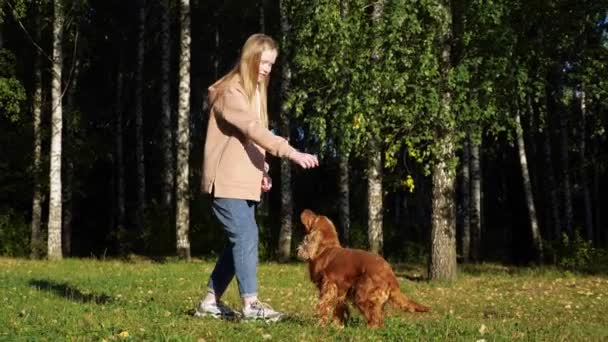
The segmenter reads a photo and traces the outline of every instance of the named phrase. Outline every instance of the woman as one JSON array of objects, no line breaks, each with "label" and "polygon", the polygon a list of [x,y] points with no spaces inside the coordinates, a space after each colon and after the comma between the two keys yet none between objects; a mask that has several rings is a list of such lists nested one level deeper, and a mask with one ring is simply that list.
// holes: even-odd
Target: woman
[{"label": "woman", "polygon": [[278,157],[287,158],[306,169],[318,166],[318,161],[315,156],[297,151],[284,138],[276,136],[268,129],[267,100],[267,89],[270,73],[278,54],[277,43],[270,37],[263,34],[254,34],[248,38],[243,47],[237,65],[227,74],[209,88],[210,113],[204,151],[203,176],[203,191],[213,196],[213,212],[227,233],[230,243],[218,260],[208,282],[208,293],[201,301],[196,311],[197,316],[211,315],[217,317],[235,315],[234,311],[221,302],[220,298],[235,274],[243,303],[242,316],[246,319],[259,319],[275,321],[281,318],[281,314],[259,300],[257,294],[258,229],[255,219],[255,206],[260,200],[261,192],[269,191],[272,186],[265,157],[266,152]]}]

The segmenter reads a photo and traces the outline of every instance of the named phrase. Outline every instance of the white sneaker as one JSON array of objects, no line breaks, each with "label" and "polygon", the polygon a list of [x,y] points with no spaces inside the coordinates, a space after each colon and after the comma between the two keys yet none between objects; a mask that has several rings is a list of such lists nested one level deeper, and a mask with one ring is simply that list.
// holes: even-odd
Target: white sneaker
[{"label": "white sneaker", "polygon": [[259,301],[255,301],[242,308],[243,318],[249,320],[256,320],[260,319],[269,322],[274,322],[278,321],[282,319],[284,315],[281,313],[274,310],[267,304],[263,303]]},{"label": "white sneaker", "polygon": [[195,311],[194,316],[201,317],[210,316],[216,318],[234,318],[237,313],[228,306],[221,301],[206,303],[202,300]]}]

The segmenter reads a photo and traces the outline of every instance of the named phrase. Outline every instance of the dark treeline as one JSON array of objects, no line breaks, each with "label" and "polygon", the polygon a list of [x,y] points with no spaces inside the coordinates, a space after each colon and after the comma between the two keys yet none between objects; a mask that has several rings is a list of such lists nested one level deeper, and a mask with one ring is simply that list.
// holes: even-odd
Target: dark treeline
[{"label": "dark treeline", "polygon": [[[59,243],[60,256],[145,255],[209,255],[221,249],[224,237],[211,215],[208,198],[199,192],[206,118],[206,88],[233,66],[243,43],[251,33],[264,32],[276,38],[281,48],[269,90],[271,125],[276,134],[288,136],[295,147],[320,155],[322,167],[306,172],[270,158],[274,187],[258,207],[263,258],[287,259],[300,236],[299,212],[308,207],[333,219],[344,244],[374,250],[396,260],[428,261],[431,278],[451,278],[456,261],[545,262],[577,267],[592,262],[608,244],[608,220],[601,209],[607,200],[608,38],[608,2],[603,1],[412,1],[235,1],[0,0],[0,254],[55,258],[49,246]],[[59,107],[61,111],[60,169],[50,160]],[[53,189],[60,191],[61,206],[53,205]],[[187,151],[188,163],[180,163],[178,151]],[[54,170],[59,170],[61,181],[52,186]]]}]

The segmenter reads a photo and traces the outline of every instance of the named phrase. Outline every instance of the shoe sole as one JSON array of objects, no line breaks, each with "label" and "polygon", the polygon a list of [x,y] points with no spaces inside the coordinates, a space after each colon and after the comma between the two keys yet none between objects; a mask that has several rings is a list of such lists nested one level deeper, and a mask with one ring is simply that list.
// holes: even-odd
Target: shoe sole
[{"label": "shoe sole", "polygon": [[195,311],[193,315],[196,317],[211,317],[217,319],[236,319],[237,317],[237,315],[228,315],[216,314],[212,313]]},{"label": "shoe sole", "polygon": [[280,316],[270,318],[260,317],[243,317],[243,320],[248,321],[261,321],[273,323],[280,321],[286,317],[282,315]]}]

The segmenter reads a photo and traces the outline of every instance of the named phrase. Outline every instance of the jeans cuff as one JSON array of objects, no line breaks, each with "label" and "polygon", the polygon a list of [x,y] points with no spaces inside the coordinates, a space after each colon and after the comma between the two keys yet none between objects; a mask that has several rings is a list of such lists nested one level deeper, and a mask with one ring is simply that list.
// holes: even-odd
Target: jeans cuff
[{"label": "jeans cuff", "polygon": [[257,297],[257,293],[248,293],[246,294],[242,294],[241,297],[242,299],[254,297]]}]

